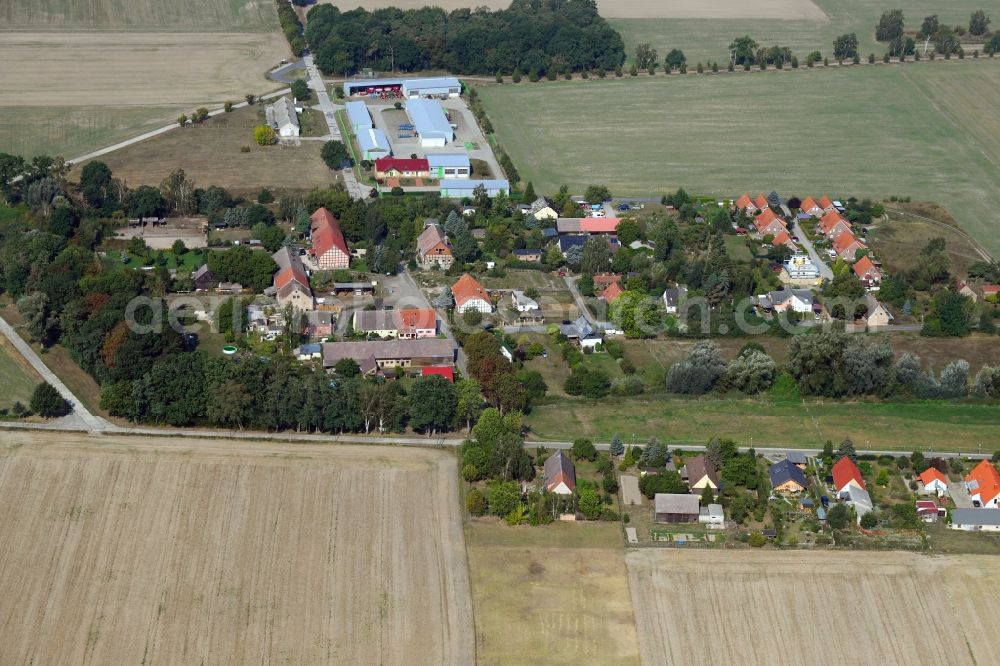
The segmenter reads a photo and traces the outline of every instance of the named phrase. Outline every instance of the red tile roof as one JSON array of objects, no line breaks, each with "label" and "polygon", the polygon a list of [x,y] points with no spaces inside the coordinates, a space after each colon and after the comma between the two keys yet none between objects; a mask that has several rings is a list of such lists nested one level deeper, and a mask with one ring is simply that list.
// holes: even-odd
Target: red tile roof
[{"label": "red tile roof", "polygon": [[815,201],[811,196],[807,196],[800,204],[800,208],[803,212],[807,212],[812,209],[818,207]]},{"label": "red tile roof", "polygon": [[587,233],[614,233],[621,219],[617,218],[584,218],[580,220],[580,231]]},{"label": "red tile roof", "polygon": [[298,282],[305,288],[309,289],[309,282],[307,277],[304,273],[294,268],[290,267],[282,270],[277,273],[274,278],[274,287],[279,290],[283,288],[293,280]]},{"label": "red tile roof", "polygon": [[790,236],[787,230],[783,230],[773,237],[772,245],[776,246],[781,245],[790,245],[794,246]]},{"label": "red tile roof", "polygon": [[490,303],[490,299],[488,293],[484,287],[469,274],[465,273],[451,288],[457,306],[461,306],[466,302],[478,298]]},{"label": "red tile roof", "polygon": [[849,232],[844,232],[835,239],[833,243],[834,250],[840,255],[842,255],[849,250],[856,243],[855,252],[859,249],[866,247],[862,242],[855,238],[853,234]]},{"label": "red tile roof", "polygon": [[425,172],[429,171],[429,165],[428,160],[423,158],[411,159],[404,159],[393,157],[385,157],[377,159],[375,163],[376,171],[383,173],[394,169],[400,172]]},{"label": "red tile roof", "polygon": [[833,207],[832,201],[830,199],[826,194],[820,197],[818,205],[825,210]]},{"label": "red tile roof", "polygon": [[737,209],[744,210],[753,203],[751,198],[750,198],[749,194],[744,194],[736,200],[735,205]]},{"label": "red tile roof", "polygon": [[834,481],[834,485],[838,492],[842,491],[848,484],[852,480],[856,481],[859,486],[864,490],[865,486],[860,470],[857,466],[850,458],[845,456],[836,462],[832,468],[832,474]]},{"label": "red tile roof", "polygon": [[986,296],[1000,293],[1000,285],[985,285],[981,288],[985,297]]},{"label": "red tile roof", "polygon": [[823,215],[819,223],[819,225],[824,234],[828,234],[842,221],[850,230],[850,223],[846,220],[836,211],[832,210]]},{"label": "red tile roof", "polygon": [[978,486],[969,490],[972,495],[979,495],[981,504],[986,505],[1000,494],[1000,475],[994,465],[988,460],[983,459],[964,479],[967,484],[973,482],[978,483]]},{"label": "red tile roof", "polygon": [[311,222],[312,254],[317,257],[322,256],[335,247],[341,250],[348,257],[350,253],[337,219],[323,206],[313,213],[310,218]]},{"label": "red tile roof", "polygon": [[879,270],[867,255],[858,260],[852,268],[860,280],[869,275],[879,277],[881,274]]},{"label": "red tile roof", "polygon": [[769,205],[766,198],[763,194],[759,194],[754,200],[754,204],[759,210],[763,210],[769,208]]},{"label": "red tile roof", "polygon": [[784,220],[778,216],[770,209],[766,208],[754,218],[754,223],[758,231],[765,229],[775,221],[779,221],[783,228],[787,226]]},{"label": "red tile roof", "polygon": [[929,467],[919,475],[920,482],[925,486],[935,481],[939,481],[947,486],[947,479],[943,473],[934,467]]},{"label": "red tile roof", "polygon": [[600,273],[593,276],[593,279],[595,286],[605,288],[612,283],[619,282],[621,281],[621,275],[610,273]]},{"label": "red tile roof", "polygon": [[421,377],[434,376],[441,376],[446,378],[450,382],[454,383],[454,371],[453,367],[447,366],[428,366],[421,369]]},{"label": "red tile roof", "polygon": [[624,291],[617,282],[612,282],[602,293],[602,298],[608,303],[610,303],[617,299]]},{"label": "red tile roof", "polygon": [[436,329],[436,310],[424,308],[425,309],[403,309],[396,311],[396,322],[399,333],[404,335],[413,334],[418,330]]}]

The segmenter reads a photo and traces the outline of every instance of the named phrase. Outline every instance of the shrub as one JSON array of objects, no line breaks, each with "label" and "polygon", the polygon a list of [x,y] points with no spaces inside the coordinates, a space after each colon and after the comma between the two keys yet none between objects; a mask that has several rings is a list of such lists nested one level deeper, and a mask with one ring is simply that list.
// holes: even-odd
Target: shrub
[{"label": "shrub", "polygon": [[575,459],[580,460],[585,460],[593,462],[597,456],[597,452],[591,440],[585,438],[575,439],[572,448],[572,454]]},{"label": "shrub", "polygon": [[477,516],[483,516],[487,511],[488,507],[486,498],[479,489],[473,488],[468,493],[466,497],[466,508],[470,515]]},{"label": "shrub", "polygon": [[885,53],[882,61],[885,65],[886,64],[890,63],[890,57],[889,53]]},{"label": "shrub", "polygon": [[30,409],[37,414],[46,418],[63,416],[70,413],[72,406],[59,393],[51,384],[44,382],[36,386],[32,394],[30,401]]},{"label": "shrub", "polygon": [[767,542],[767,538],[763,534],[759,532],[755,532],[750,534],[747,543],[752,547],[756,548],[760,548],[764,546]]},{"label": "shrub", "polygon": [[512,75],[512,82],[515,83],[519,83],[521,80],[522,76],[520,70],[516,69],[515,69]]},{"label": "shrub", "polygon": [[233,108],[233,102],[227,100],[224,104],[224,113],[228,113],[232,112]]},{"label": "shrub", "polygon": [[868,63],[870,64],[874,64],[875,62],[875,57],[873,53],[870,53],[868,57]]},{"label": "shrub", "polygon": [[697,73],[701,74],[704,72],[704,68],[701,62],[698,62],[696,67]]},{"label": "shrub", "polygon": [[860,522],[860,526],[865,529],[870,530],[875,528],[878,524],[878,519],[875,512],[868,512],[862,516]]},{"label": "shrub", "polygon": [[276,142],[277,138],[275,131],[269,125],[258,125],[253,132],[254,139],[258,145],[265,146],[274,144]]},{"label": "shrub", "polygon": [[631,67],[630,72],[630,76],[635,77],[638,75],[638,71],[637,66],[633,64]]}]

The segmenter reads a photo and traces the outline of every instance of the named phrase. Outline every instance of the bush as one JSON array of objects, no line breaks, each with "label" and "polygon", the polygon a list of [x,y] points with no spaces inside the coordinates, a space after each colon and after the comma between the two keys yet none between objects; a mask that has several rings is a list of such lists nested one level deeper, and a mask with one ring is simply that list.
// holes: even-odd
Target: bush
[{"label": "bush", "polygon": [[46,418],[63,416],[70,413],[71,409],[70,403],[65,400],[54,387],[46,382],[44,382],[36,386],[32,394],[30,401],[30,409],[37,414]]},{"label": "bush", "polygon": [[593,462],[597,456],[597,452],[591,440],[583,438],[574,440],[572,448],[572,455],[577,460],[585,460]]},{"label": "bush", "polygon": [[257,144],[263,146],[272,145],[277,141],[277,136],[273,128],[267,125],[259,125],[254,128],[253,133],[254,139]]},{"label": "bush", "polygon": [[486,498],[479,489],[473,488],[468,493],[466,497],[466,508],[470,515],[477,516],[485,515],[487,511],[488,507]]},{"label": "bush", "polygon": [[749,537],[747,542],[750,546],[756,548],[760,548],[767,544],[767,539],[762,533],[758,532],[753,532]]}]

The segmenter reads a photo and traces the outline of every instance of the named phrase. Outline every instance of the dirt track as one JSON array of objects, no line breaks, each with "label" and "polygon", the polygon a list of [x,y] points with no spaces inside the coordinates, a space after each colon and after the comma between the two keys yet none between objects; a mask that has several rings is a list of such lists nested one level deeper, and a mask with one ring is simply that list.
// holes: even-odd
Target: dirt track
[{"label": "dirt track", "polygon": [[228,441],[122,438],[0,432],[0,641],[4,663],[71,664],[379,663],[384,664],[468,664],[474,660],[472,609],[463,537],[457,507],[457,474],[453,457],[428,450],[342,446],[319,447]]},{"label": "dirt track", "polygon": [[1000,645],[995,623],[1000,609],[1000,578],[994,557],[935,557],[903,553],[784,553],[753,551],[671,551],[650,549],[629,552],[626,557],[643,663],[650,664],[915,664],[993,664]]}]

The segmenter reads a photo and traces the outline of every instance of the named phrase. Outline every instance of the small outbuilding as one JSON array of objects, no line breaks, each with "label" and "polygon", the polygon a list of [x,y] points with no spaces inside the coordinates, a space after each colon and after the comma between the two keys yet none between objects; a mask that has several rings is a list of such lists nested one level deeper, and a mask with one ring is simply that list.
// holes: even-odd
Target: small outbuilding
[{"label": "small outbuilding", "polygon": [[699,521],[700,513],[699,505],[700,501],[698,495],[686,494],[667,494],[659,493],[654,496],[655,521],[659,523],[693,523]]}]

